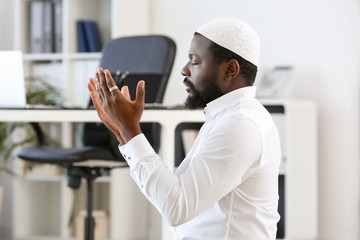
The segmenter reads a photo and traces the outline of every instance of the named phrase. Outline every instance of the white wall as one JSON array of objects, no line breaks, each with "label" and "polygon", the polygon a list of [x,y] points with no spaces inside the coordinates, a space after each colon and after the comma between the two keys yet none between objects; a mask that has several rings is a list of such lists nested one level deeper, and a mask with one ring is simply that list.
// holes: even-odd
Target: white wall
[{"label": "white wall", "polygon": [[[10,50],[14,48],[13,41],[13,22],[14,24],[13,8],[14,0],[0,0],[0,50]],[[3,206],[10,206],[13,200],[12,196],[13,192],[11,182],[11,178],[8,174],[0,173],[0,184],[3,188],[2,208],[0,212],[0,238],[7,237],[11,237],[12,209],[10,208],[6,208]]]},{"label": "white wall", "polygon": [[10,50],[14,48],[13,41],[13,37],[14,31],[13,33],[14,16],[13,14],[14,0],[0,0],[0,50]]},{"label": "white wall", "polygon": [[165,98],[166,103],[182,102],[186,95],[182,83],[183,78],[180,74],[181,68],[187,59],[187,52],[193,33],[197,27],[209,20],[221,16],[235,16],[243,19],[252,25],[259,33],[262,43],[259,78],[265,70],[279,64],[290,64],[295,66],[294,76],[287,92],[288,97],[304,98],[313,100],[318,105],[319,120],[319,239],[359,239],[359,222],[359,115],[360,45],[360,0],[298,0],[294,1],[278,0],[269,1],[265,0],[254,1],[248,0],[172,0],[152,0],[151,19],[152,23],[151,28],[152,32],[167,34],[176,40],[178,48],[178,54],[175,62],[174,69]]}]

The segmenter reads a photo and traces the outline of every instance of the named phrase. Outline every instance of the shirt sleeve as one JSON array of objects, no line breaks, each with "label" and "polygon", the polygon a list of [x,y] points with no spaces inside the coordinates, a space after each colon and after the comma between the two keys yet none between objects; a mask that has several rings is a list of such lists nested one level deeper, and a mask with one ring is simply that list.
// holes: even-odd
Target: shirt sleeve
[{"label": "shirt sleeve", "polygon": [[257,169],[260,162],[261,150],[261,139],[259,131],[253,122],[244,117],[223,119],[220,123],[213,126],[201,145],[200,150],[192,156],[190,163],[183,173],[178,176],[170,170],[155,152],[150,145],[143,134],[138,135],[132,139],[125,145],[119,147],[120,151],[130,166],[130,174],[142,192],[150,202],[154,205],[167,221],[170,225],[175,226],[187,222],[218,201],[237,186],[241,184],[251,173]]}]

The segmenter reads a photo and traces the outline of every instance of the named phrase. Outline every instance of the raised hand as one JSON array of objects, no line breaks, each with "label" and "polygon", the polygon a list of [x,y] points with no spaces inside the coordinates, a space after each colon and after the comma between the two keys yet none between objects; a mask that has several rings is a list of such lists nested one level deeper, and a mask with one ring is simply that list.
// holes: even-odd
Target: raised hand
[{"label": "raised hand", "polygon": [[105,125],[105,126],[113,132],[120,144],[124,144],[124,140],[121,137],[120,133],[115,124],[111,122],[111,121],[107,116],[102,106],[98,93],[96,89],[97,84],[97,80],[93,78],[89,79],[88,87],[92,101],[100,119]]},{"label": "raised hand", "polygon": [[96,87],[98,96],[107,120],[114,124],[120,133],[121,137],[124,141],[126,143],[135,136],[141,133],[140,125],[140,121],[142,114],[144,110],[145,102],[145,81],[139,81],[136,91],[136,99],[133,101],[131,101],[129,91],[127,86],[123,87],[121,91],[117,89],[110,91],[116,85],[109,71],[99,68],[96,76],[98,80]]}]

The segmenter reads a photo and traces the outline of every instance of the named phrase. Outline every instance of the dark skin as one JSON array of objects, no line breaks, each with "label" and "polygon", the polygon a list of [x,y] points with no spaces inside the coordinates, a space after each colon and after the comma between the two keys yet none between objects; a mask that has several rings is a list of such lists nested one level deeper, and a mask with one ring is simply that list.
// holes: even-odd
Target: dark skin
[{"label": "dark skin", "polygon": [[[136,92],[136,98],[133,102],[130,98],[128,87],[124,86],[121,90],[115,90],[110,93],[109,88],[116,85],[109,71],[99,68],[95,78],[89,78],[88,88],[99,117],[104,124],[115,134],[120,144],[125,144],[137,135],[141,133],[140,124],[141,117],[144,110],[145,102],[145,81],[139,81]],[[223,94],[225,94],[239,88],[246,86],[246,80],[241,77],[239,64],[236,60],[232,59],[226,62],[216,63],[212,54],[209,49],[211,41],[200,35],[195,35],[192,40],[188,56],[189,60],[180,73],[194,84],[195,89],[200,92],[204,90],[204,83],[202,79],[216,68],[218,72],[216,83]],[[191,94],[191,92],[187,87],[187,91]]]},{"label": "dark skin", "polygon": [[190,49],[188,55],[189,61],[183,68],[181,72],[182,75],[187,77],[194,85],[196,90],[201,92],[204,87],[201,82],[198,82],[198,79],[201,79],[214,68],[218,68],[218,78],[216,82],[222,93],[225,94],[236,89],[246,86],[245,81],[239,73],[240,71],[240,67],[237,61],[233,59],[229,60],[230,61],[219,63],[221,64],[216,63],[212,54],[209,50],[209,48],[211,41],[201,35],[195,35],[191,43]]},{"label": "dark skin", "polygon": [[109,71],[99,68],[96,74],[96,79],[90,78],[88,85],[91,97],[100,119],[116,136],[120,144],[125,144],[135,136],[141,133],[140,125],[140,121],[145,105],[145,82],[140,80],[137,86],[136,97],[135,101],[131,101],[128,87],[124,86],[121,90],[115,90],[110,93],[109,88],[116,85]]}]

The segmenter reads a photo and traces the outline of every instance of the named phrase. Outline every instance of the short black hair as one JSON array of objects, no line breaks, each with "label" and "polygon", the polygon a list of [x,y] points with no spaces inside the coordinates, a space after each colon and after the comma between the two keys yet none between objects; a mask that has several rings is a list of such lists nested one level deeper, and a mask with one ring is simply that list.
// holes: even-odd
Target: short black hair
[{"label": "short black hair", "polygon": [[[247,86],[252,86],[255,80],[257,72],[257,66],[235,53],[221,46],[210,40],[211,41],[210,50],[212,53],[216,62],[216,63],[220,63],[230,61],[228,60],[234,59],[239,63],[240,69],[240,73],[242,77],[246,79],[246,82]],[[195,32],[195,35],[202,35],[196,32]]]}]

